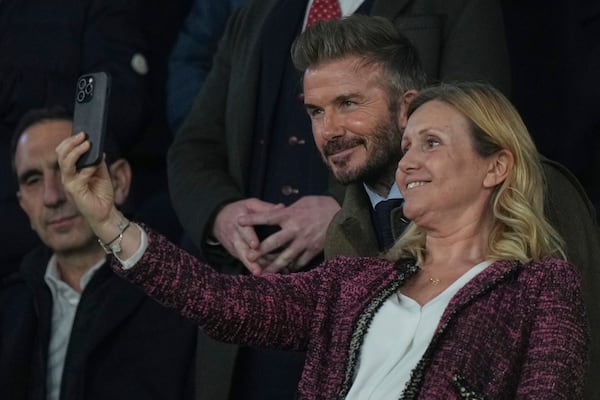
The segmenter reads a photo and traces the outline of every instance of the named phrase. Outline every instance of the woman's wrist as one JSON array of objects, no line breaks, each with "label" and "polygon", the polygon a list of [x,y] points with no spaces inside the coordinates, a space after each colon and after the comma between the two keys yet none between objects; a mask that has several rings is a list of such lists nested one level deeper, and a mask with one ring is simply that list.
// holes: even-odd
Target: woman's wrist
[{"label": "woman's wrist", "polygon": [[119,235],[123,234],[129,224],[129,220],[123,216],[123,214],[114,207],[109,213],[109,217],[105,221],[92,225],[91,227],[99,241],[107,245],[116,240]]},{"label": "woman's wrist", "polygon": [[122,220],[117,224],[120,231],[114,238],[107,242],[105,242],[98,238],[98,242],[103,249],[107,254],[119,254],[122,250],[122,244],[125,233],[130,226],[131,226],[131,222],[128,220]]},{"label": "woman's wrist", "polygon": [[114,207],[105,222],[99,224],[93,228],[99,243],[106,253],[115,255],[120,259],[127,259],[138,250],[141,242],[140,238],[141,230],[136,224],[130,221],[119,211]]}]

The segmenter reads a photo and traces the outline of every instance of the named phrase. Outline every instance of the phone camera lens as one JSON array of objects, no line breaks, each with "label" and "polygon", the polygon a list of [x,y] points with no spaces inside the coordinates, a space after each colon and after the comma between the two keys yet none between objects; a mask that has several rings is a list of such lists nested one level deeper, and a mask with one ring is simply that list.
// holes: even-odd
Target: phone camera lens
[{"label": "phone camera lens", "polygon": [[84,91],[83,90],[79,90],[77,93],[77,101],[79,102],[83,102],[85,99],[86,95]]},{"label": "phone camera lens", "polygon": [[85,86],[85,93],[88,95],[92,93],[93,89],[93,85],[91,83]]}]

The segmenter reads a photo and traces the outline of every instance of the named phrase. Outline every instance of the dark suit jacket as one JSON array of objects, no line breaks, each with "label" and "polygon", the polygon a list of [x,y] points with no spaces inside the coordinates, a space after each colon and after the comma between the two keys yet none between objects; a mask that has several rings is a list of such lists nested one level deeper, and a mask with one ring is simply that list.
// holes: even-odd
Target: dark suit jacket
[{"label": "dark suit jacket", "polygon": [[[596,220],[595,211],[582,186],[566,168],[555,162],[544,159],[543,164],[547,182],[547,190],[545,209],[548,218],[565,240],[568,260],[582,271],[588,316],[591,328],[592,339],[591,348],[591,363],[588,372],[588,381],[585,398],[590,400],[600,398],[600,385],[596,379],[600,374],[600,269],[597,265],[600,261],[600,234]],[[375,231],[373,227],[370,212],[371,203],[361,183],[348,186],[342,209],[337,213],[328,229],[325,250],[325,258],[330,259],[338,255],[359,256],[374,256],[379,253]],[[392,226],[396,228],[395,237],[399,237],[405,227],[397,216]]]},{"label": "dark suit jacket", "polygon": [[[196,326],[148,297],[137,287],[119,277],[105,264],[94,275],[82,293],[69,342],[64,368],[60,400],[140,399],[151,400],[192,400],[194,396],[194,360],[197,332]],[[45,400],[47,358],[52,310],[52,297],[43,277],[49,257],[49,252],[41,248],[25,257],[20,273],[4,280],[0,289],[0,398],[15,400]]]},{"label": "dark suit jacket", "polygon": [[[187,118],[169,150],[167,163],[169,187],[174,207],[183,226],[211,264],[228,273],[242,272],[243,268],[220,246],[207,246],[205,240],[215,215],[223,205],[246,197],[253,145],[261,62],[260,49],[269,44],[261,42],[263,29],[270,14],[284,5],[284,0],[253,0],[232,15],[213,61],[213,66]],[[414,43],[432,80],[483,79],[506,91],[509,86],[509,70],[502,15],[496,0],[375,0],[370,14],[391,18]],[[202,345],[199,361],[199,389],[203,391],[199,399],[226,399],[236,352],[235,347],[207,339]],[[341,202],[344,189],[330,176],[328,192]],[[280,83],[274,79],[271,86],[277,92]]]}]

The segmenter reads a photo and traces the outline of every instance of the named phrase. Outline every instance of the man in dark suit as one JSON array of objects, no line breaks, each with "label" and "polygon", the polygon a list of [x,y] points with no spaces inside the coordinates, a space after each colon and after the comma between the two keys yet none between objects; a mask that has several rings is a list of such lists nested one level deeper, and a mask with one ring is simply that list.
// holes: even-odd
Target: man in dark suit
[{"label": "man in dark suit", "polygon": [[[12,142],[12,160],[18,183],[18,202],[29,218],[30,225],[45,245],[26,255],[18,272],[3,279],[0,288],[0,399],[58,400],[131,399],[192,400],[194,396],[194,360],[197,332],[195,325],[150,299],[139,289],[115,275],[107,264],[105,252],[63,188],[57,161],[56,146],[72,133],[71,115],[59,108],[32,110],[23,116]],[[131,170],[127,161],[107,150],[116,204],[122,204],[128,196],[131,179]]]},{"label": "man in dark suit", "polygon": [[[345,190],[329,173],[311,144],[313,133],[302,102],[301,76],[291,63],[289,52],[292,41],[303,30],[312,2],[293,0],[257,0],[250,2],[232,15],[213,62],[213,67],[187,118],[169,150],[168,161],[169,186],[174,207],[185,229],[204,257],[227,272],[240,273],[246,267],[256,273],[267,271],[294,271],[311,266],[322,254],[327,226],[338,209]],[[505,90],[509,85],[508,63],[501,12],[495,0],[367,0],[340,2],[340,16],[357,13],[386,16],[416,45],[431,80],[480,79],[488,81]],[[292,399],[303,362],[302,355],[258,351],[245,349],[241,352],[221,344],[208,343],[203,345],[200,363],[200,390],[206,390],[205,398],[216,399],[229,397],[228,382],[233,379],[235,388],[245,393],[243,399]]]}]

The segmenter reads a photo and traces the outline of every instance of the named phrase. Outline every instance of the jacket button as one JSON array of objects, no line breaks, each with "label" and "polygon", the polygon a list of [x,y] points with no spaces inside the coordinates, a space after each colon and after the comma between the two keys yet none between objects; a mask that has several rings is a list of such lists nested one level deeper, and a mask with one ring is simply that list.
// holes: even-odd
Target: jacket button
[{"label": "jacket button", "polygon": [[291,146],[298,145],[304,145],[306,141],[295,136],[291,136],[288,140],[288,144]]},{"label": "jacket button", "polygon": [[299,192],[299,190],[291,187],[292,186],[286,185],[281,187],[281,193],[285,196],[289,196],[293,194],[298,194]]}]

